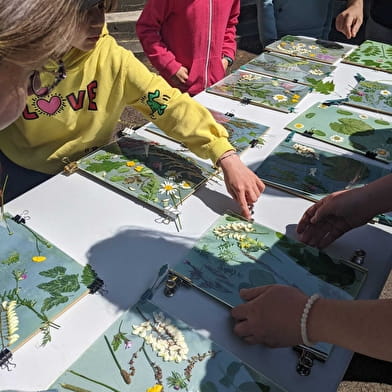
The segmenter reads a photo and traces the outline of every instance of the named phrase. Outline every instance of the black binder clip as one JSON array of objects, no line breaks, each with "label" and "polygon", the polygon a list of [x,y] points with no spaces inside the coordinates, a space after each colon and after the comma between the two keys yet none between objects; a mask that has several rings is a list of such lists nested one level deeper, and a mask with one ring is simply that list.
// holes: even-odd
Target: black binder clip
[{"label": "black binder clip", "polygon": [[249,142],[251,148],[253,148],[257,146],[259,142],[257,139],[254,139]]},{"label": "black binder clip", "polygon": [[314,131],[311,129],[309,130],[305,130],[303,133],[304,136],[311,137],[314,135]]},{"label": "black binder clip", "polygon": [[373,151],[366,151],[365,156],[369,158],[374,159],[377,157],[377,153]]},{"label": "black binder clip", "polygon": [[298,352],[299,357],[298,362],[296,368],[297,373],[302,376],[309,376],[311,372],[311,369],[314,363],[315,355],[304,347],[298,346],[297,346],[293,349]]},{"label": "black binder clip", "polygon": [[98,292],[103,293],[107,292],[107,290],[103,289],[104,283],[105,282],[101,279],[97,277],[91,284],[86,287],[89,289],[89,294],[94,294]]},{"label": "black binder clip", "polygon": [[30,218],[30,216],[28,216],[28,212],[29,211],[25,210],[20,214],[18,214],[11,218],[14,221],[19,224],[25,224],[27,219],[28,221]]},{"label": "black binder clip", "polygon": [[247,97],[243,97],[240,101],[241,104],[246,105],[250,104],[251,100],[251,99]]},{"label": "black binder clip", "polygon": [[228,112],[227,113],[226,111],[225,116],[230,117],[234,117],[234,113]]},{"label": "black binder clip", "polygon": [[16,364],[10,361],[12,357],[12,353],[9,349],[5,348],[4,349],[0,351],[0,369],[4,369],[6,368],[9,372],[11,369],[10,367],[12,366],[13,368],[16,367]]},{"label": "black binder clip", "polygon": [[362,249],[356,249],[353,254],[351,258],[351,262],[356,263],[354,264],[362,265],[364,262],[366,255],[366,251],[365,251]]}]

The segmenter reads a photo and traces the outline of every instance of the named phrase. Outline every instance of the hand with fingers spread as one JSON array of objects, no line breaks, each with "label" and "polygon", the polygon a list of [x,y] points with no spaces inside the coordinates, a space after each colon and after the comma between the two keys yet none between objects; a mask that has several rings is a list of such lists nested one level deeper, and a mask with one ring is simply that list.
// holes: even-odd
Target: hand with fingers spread
[{"label": "hand with fingers spread", "polygon": [[355,38],[362,24],[363,20],[363,0],[350,0],[348,4],[347,8],[336,17],[335,25],[337,30],[344,34],[347,39]]},{"label": "hand with fingers spread", "polygon": [[253,205],[257,200],[265,188],[264,184],[256,174],[251,171],[248,167],[244,165],[238,156],[234,151],[228,151],[221,156],[218,163],[222,169],[227,189],[230,194],[240,205],[242,215],[247,219],[251,218],[252,211],[251,210]]},{"label": "hand with fingers spread", "polygon": [[301,316],[308,297],[296,288],[287,286],[277,285],[269,285],[248,289],[242,289],[239,294],[246,302],[232,309],[231,314],[236,323],[233,331],[246,342],[250,344],[255,344],[259,343],[272,347],[283,347],[290,346],[302,343],[300,324]]},{"label": "hand with fingers spread", "polygon": [[309,245],[321,248],[326,247],[336,239],[348,231],[369,222],[375,215],[392,210],[392,200],[390,196],[392,191],[392,174],[389,174],[363,187],[342,191],[332,193],[312,206],[305,212],[298,225],[297,232],[301,241]]}]

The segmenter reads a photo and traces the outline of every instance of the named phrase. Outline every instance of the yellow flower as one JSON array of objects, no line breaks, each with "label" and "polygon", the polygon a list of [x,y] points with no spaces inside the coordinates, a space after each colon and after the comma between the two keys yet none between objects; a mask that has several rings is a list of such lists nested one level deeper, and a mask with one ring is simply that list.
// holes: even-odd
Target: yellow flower
[{"label": "yellow flower", "polygon": [[296,129],[301,129],[305,126],[301,123],[295,123],[294,126]]},{"label": "yellow flower", "polygon": [[295,99],[299,99],[300,97],[300,95],[296,94],[294,94],[292,98]]},{"label": "yellow flower", "polygon": [[291,101],[294,103],[297,103],[298,101],[298,99],[294,99],[294,97]]},{"label": "yellow flower", "polygon": [[143,170],[143,166],[137,165],[139,166],[137,166],[133,169],[138,172],[141,172]]},{"label": "yellow flower", "polygon": [[128,161],[126,164],[126,166],[131,167],[135,166],[137,164],[133,161]]},{"label": "yellow flower", "polygon": [[316,55],[313,53],[309,53],[310,58],[311,57],[315,57]]},{"label": "yellow flower", "polygon": [[161,392],[163,390],[163,386],[159,384],[158,384],[154,385],[154,386],[147,389],[146,392]]},{"label": "yellow flower", "polygon": [[40,263],[46,260],[46,257],[44,256],[33,256],[32,259],[33,262]]}]

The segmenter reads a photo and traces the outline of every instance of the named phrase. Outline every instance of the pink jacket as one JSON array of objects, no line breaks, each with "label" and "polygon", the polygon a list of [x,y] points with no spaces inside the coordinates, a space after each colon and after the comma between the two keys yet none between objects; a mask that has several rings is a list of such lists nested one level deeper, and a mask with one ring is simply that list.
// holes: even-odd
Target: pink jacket
[{"label": "pink jacket", "polygon": [[187,83],[180,85],[174,84],[183,91],[187,91],[192,95],[196,94],[223,78],[226,74],[222,64],[222,58],[225,54],[234,60],[236,49],[236,43],[235,38],[240,8],[240,0],[148,0],[136,26],[136,30],[144,50],[150,61],[157,70],[170,84],[174,85],[172,78],[182,65],[188,69],[189,75]]}]

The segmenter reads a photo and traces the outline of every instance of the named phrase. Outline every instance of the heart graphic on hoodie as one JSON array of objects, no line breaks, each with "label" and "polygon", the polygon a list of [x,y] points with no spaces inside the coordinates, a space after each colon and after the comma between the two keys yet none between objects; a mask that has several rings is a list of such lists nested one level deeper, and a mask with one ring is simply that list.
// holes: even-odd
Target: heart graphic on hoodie
[{"label": "heart graphic on hoodie", "polygon": [[61,99],[57,96],[53,96],[48,100],[41,98],[37,99],[36,104],[39,109],[45,113],[49,115],[52,115],[56,113],[61,107],[62,103]]}]

